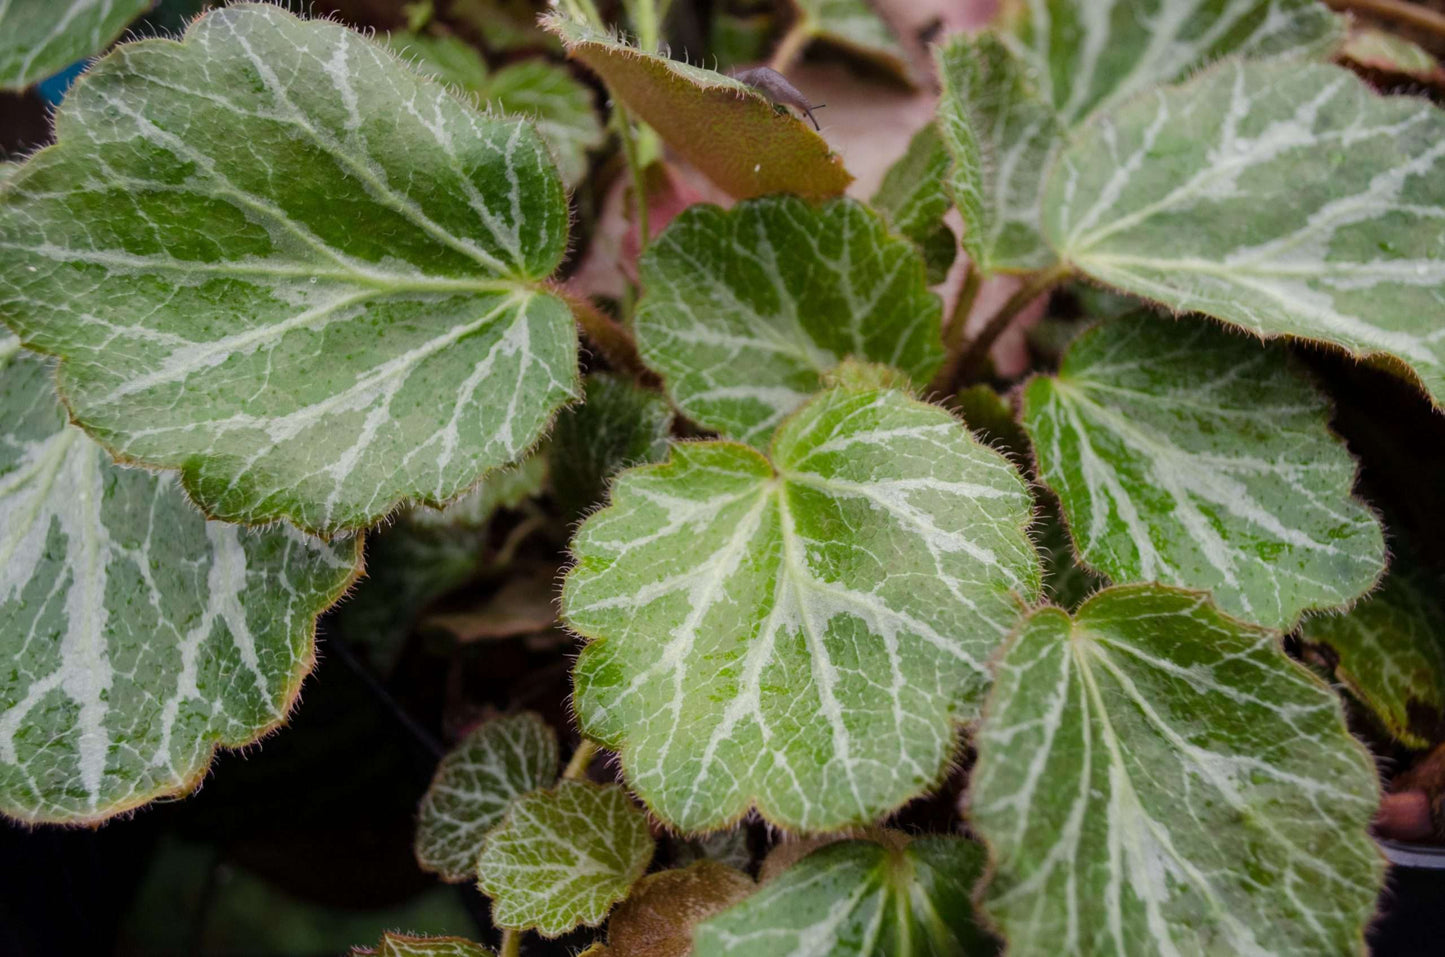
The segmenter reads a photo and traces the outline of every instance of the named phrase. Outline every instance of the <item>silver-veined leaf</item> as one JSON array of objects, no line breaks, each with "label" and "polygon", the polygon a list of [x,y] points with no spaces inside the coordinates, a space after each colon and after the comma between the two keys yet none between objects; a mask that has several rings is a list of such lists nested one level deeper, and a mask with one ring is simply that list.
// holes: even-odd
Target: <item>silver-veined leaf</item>
[{"label": "silver-veined leaf", "polygon": [[521,795],[554,784],[559,770],[557,733],[537,714],[526,712],[483,722],[456,745],[440,762],[419,807],[415,846],[416,858],[423,869],[439,874],[444,880],[460,882],[473,876],[486,834],[501,821],[512,801]]},{"label": "silver-veined leaf", "polygon": [[1002,456],[983,447],[948,413],[893,391],[856,392],[839,389],[819,395],[779,429],[769,457],[736,442],[676,444],[668,462],[623,473],[614,485],[612,505],[583,523],[572,544],[577,563],[564,584],[563,618],[591,640],[577,663],[575,707],[586,733],[618,751],[629,783],[657,815],[684,832],[721,828],[755,806],[768,821],[805,832],[870,822],[937,783],[954,751],[956,723],[974,717],[987,678],[986,661],[1040,587],[1038,558],[1025,533],[1031,502],[1019,475]]},{"label": "silver-veined leaf", "polygon": [[1328,65],[1275,62],[1229,62],[1184,85],[1146,97],[1094,123],[1062,154],[1048,182],[1046,233],[1065,261],[1100,281],[1178,309],[1209,314],[1266,337],[1291,336],[1327,342],[1359,355],[1389,355],[1417,375],[1437,405],[1445,401],[1445,339],[1438,335],[1445,270],[1445,113],[1423,99],[1379,96],[1348,70]]},{"label": "silver-veined leaf", "polygon": [[970,821],[991,847],[994,872],[982,903],[1018,955],[1207,954],[1339,954],[1359,952],[1383,876],[1383,858],[1367,833],[1379,796],[1370,756],[1347,732],[1336,695],[1282,652],[1275,634],[1224,617],[1203,595],[1155,585],[1111,587],[1088,600],[1074,618],[1053,607],[1035,612],[1003,652],[977,739],[979,755],[971,781]]},{"label": "silver-veined leaf", "polygon": [[1301,629],[1304,640],[1329,646],[1339,658],[1334,671],[1395,738],[1410,747],[1425,748],[1433,743],[1415,719],[1438,720],[1445,712],[1445,613],[1440,606],[1440,581],[1398,554],[1381,588],[1345,612],[1307,619]]},{"label": "silver-veined leaf", "polygon": [[0,196],[0,315],[29,345],[61,356],[60,389],[80,425],[119,455],[151,465],[182,469],[185,488],[210,515],[251,523],[283,517],[322,533],[372,524],[405,499],[442,504],[529,448],[576,389],[576,334],[567,305],[540,285],[566,252],[566,197],[545,145],[526,123],[486,118],[402,66],[385,49],[331,22],[304,22],[271,5],[240,4],[207,14],[192,24],[183,41],[149,40],[118,47],[81,80],[56,115],[58,144],[32,157]]},{"label": "silver-veined leaf", "polygon": [[492,900],[492,921],[506,929],[536,930],[545,937],[556,937],[579,926],[597,926],[643,875],[655,851],[646,816],[618,786],[564,779],[555,789],[531,792],[513,801],[502,823],[488,834],[477,865],[481,888]]},{"label": "silver-veined leaf", "polygon": [[694,934],[696,957],[901,957],[950,954],[983,957],[997,952],[997,945],[977,923],[970,895],[985,871],[986,859],[982,846],[957,837],[926,837],[910,841],[892,833],[883,835],[890,843],[856,840],[836,842],[814,851],[768,882],[751,897],[700,924]]},{"label": "silver-veined leaf", "polygon": [[997,37],[987,34],[976,37],[956,36],[935,51],[941,87],[937,124],[952,164],[946,182],[966,224],[962,241],[976,267],[985,272],[1038,270],[1055,263],[1056,256],[1042,236],[1040,203],[1045,175],[1065,133],[1051,106],[1039,96],[1022,62]]},{"label": "silver-veined leaf", "polygon": [[99,54],[122,33],[126,25],[146,11],[154,0],[8,0],[0,6],[0,88],[21,89],[59,72],[77,61]]},{"label": "silver-veined leaf", "polygon": [[1189,75],[1224,55],[1297,57],[1326,54],[1340,38],[1339,19],[1314,0],[1024,0],[1008,9],[1006,34],[954,38],[937,52],[942,94],[938,120],[954,162],[950,186],[966,224],[963,244],[984,272],[1033,272],[1056,264],[1057,256],[1043,237],[1042,195],[1047,174],[1066,139],[1088,118],[1115,108],[1144,91]]},{"label": "silver-veined leaf", "polygon": [[314,660],[315,618],[339,597],[358,572],[361,545],[357,539],[326,544],[287,527],[253,531],[205,520],[187,501],[172,477],[121,467],[68,420],[55,395],[51,363],[22,353],[12,337],[0,347],[0,659],[0,813],[26,821],[95,822],[163,796],[185,793],[198,784],[216,748],[247,745],[284,721]]},{"label": "silver-veined leaf", "polygon": [[1188,77],[1202,67],[1228,55],[1256,58],[1325,56],[1343,40],[1343,20],[1316,0],[1023,0],[1012,3],[1006,23],[1011,44],[1019,51],[1045,101],[1052,105],[1065,129],[1110,110],[1155,87]]},{"label": "silver-veined leaf", "polygon": [[1154,581],[1211,591],[1218,605],[1235,616],[1273,628],[1289,629],[1305,610],[1346,606],[1372,588],[1386,567],[1383,531],[1373,513],[1351,495],[1357,466],[1341,440],[1329,431],[1330,405],[1288,360],[1283,349],[1231,334],[1210,323],[1140,314],[1098,326],[1073,342],[1057,375],[1037,377],[1025,389],[1023,421],[1033,440],[1041,478],[1057,494],[1082,559],[1117,583]]},{"label": "silver-veined leaf", "polygon": [[824,376],[847,357],[894,366],[920,384],[928,381],[942,359],[940,299],[928,291],[921,257],[912,244],[889,233],[881,218],[856,201],[844,198],[815,206],[792,196],[774,196],[742,203],[728,211],[709,205],[694,205],[673,220],[642,257],[639,268],[645,292],[634,321],[642,359],[663,375],[667,390],[683,413],[705,426],[763,449],[780,421],[820,389]]}]

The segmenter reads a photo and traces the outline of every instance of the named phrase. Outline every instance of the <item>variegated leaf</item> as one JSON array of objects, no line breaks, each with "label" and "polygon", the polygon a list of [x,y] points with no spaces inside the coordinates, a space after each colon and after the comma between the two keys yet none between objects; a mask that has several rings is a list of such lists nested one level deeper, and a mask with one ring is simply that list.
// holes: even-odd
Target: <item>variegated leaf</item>
[{"label": "variegated leaf", "polygon": [[979,756],[972,775],[970,821],[991,847],[994,870],[982,906],[1018,955],[1357,954],[1383,878],[1383,859],[1367,832],[1379,797],[1373,763],[1345,727],[1338,700],[1321,682],[1284,655],[1274,634],[1222,616],[1202,594],[1149,585],[1111,587],[1086,602],[1074,618],[1053,607],[1035,612],[1002,655],[977,740]]},{"label": "variegated leaf", "polygon": [[99,54],[120,35],[126,26],[150,7],[153,0],[4,0],[0,5],[0,88],[21,89],[59,72],[77,61]]},{"label": "variegated leaf", "polygon": [[539,931],[545,937],[555,937],[579,926],[597,926],[645,872],[655,849],[646,817],[619,787],[565,779],[555,789],[531,792],[513,801],[502,823],[487,835],[478,863],[481,890],[492,899],[492,921],[502,928]]},{"label": "variegated leaf", "polygon": [[937,783],[954,751],[956,722],[975,716],[989,656],[1039,590],[1039,560],[1025,534],[1030,505],[1026,488],[1006,459],[978,444],[950,414],[892,391],[836,390],[820,394],[779,429],[769,458],[740,443],[710,442],[676,444],[668,462],[623,473],[614,486],[612,505],[582,524],[572,546],[578,561],[564,584],[563,613],[570,626],[592,639],[577,663],[575,707],[586,733],[618,751],[629,783],[659,816],[684,832],[720,828],[755,806],[767,820],[791,829],[810,831],[868,823]]},{"label": "variegated leaf", "polygon": [[1305,641],[1327,645],[1338,657],[1335,672],[1395,738],[1410,747],[1425,748],[1435,742],[1424,732],[1445,714],[1445,612],[1440,603],[1441,585],[1438,576],[1432,576],[1399,554],[1381,588],[1347,611],[1307,619],[1302,628]]},{"label": "variegated leaf", "polygon": [[1038,94],[1023,64],[997,37],[987,34],[976,37],[956,36],[935,51],[942,90],[936,123],[952,162],[947,184],[966,224],[962,243],[976,267],[985,273],[1038,270],[1053,264],[1057,258],[1043,237],[1041,227],[1041,197],[1045,176],[1065,133],[1051,106]]},{"label": "variegated leaf", "polygon": [[730,77],[632,46],[556,13],[544,19],[543,26],[562,39],[569,53],[600,76],[617,99],[657,132],[667,144],[730,195],[742,198],[785,192],[816,198],[840,195],[853,179],[814,128],[771,103],[762,93]]},{"label": "variegated leaf", "polygon": [[1156,87],[1188,77],[1207,64],[1229,55],[1253,58],[1327,56],[1343,39],[1343,20],[1316,0],[1018,0],[1010,4],[1005,23],[1011,44],[1019,51],[1045,102],[1053,106],[1063,127],[1070,128],[1090,117],[1102,114]]},{"label": "variegated leaf", "polygon": [[555,783],[559,770],[557,733],[536,713],[526,712],[483,722],[454,747],[440,763],[419,808],[415,846],[416,858],[423,869],[439,874],[445,881],[460,882],[473,876],[486,834],[501,821],[514,798]]},{"label": "variegated leaf", "polygon": [[1006,7],[1006,34],[954,38],[937,53],[942,90],[938,120],[954,162],[950,185],[966,223],[963,245],[984,272],[1040,270],[1056,264],[1057,255],[1043,238],[1041,201],[1046,176],[1063,144],[1086,119],[1118,107],[1144,91],[1189,75],[1211,61],[1230,54],[1244,57],[1324,55],[1340,38],[1339,19],[1314,0],[1024,0]]},{"label": "variegated leaf", "polygon": [[1230,334],[1210,323],[1142,314],[1105,323],[1074,341],[1057,376],[1034,378],[1024,393],[1024,422],[1033,439],[1041,478],[1058,496],[1083,560],[1118,583],[1154,581],[1211,591],[1223,610],[1270,628],[1289,629],[1304,610],[1345,606],[1369,590],[1385,570],[1384,534],[1374,514],[1351,495],[1357,465],[1341,441],[1329,431],[1329,404],[1289,363],[1282,349]]},{"label": "variegated leaf", "polygon": [[19,352],[15,338],[0,343],[0,659],[0,813],[26,821],[96,822],[165,795],[183,794],[198,784],[216,748],[247,745],[284,721],[313,662],[316,617],[339,597],[358,572],[361,544],[355,539],[328,545],[285,527],[254,531],[207,521],[187,502],[172,477],[116,466],[104,451],[68,422],[54,392],[52,364]]},{"label": "variegated leaf", "polygon": [[1439,334],[1445,279],[1445,113],[1423,99],[1377,96],[1356,76],[1340,67],[1274,61],[1257,63],[1229,62],[1182,86],[1144,98],[1093,124],[1061,155],[1048,184],[1046,233],[1066,262],[1101,281],[1181,310],[1207,313],[1266,337],[1289,336],[1325,341],[1359,355],[1388,355],[1418,376],[1438,406],[1445,401],[1445,338]]},{"label": "variegated leaf", "polygon": [[211,515],[253,523],[282,517],[323,532],[372,524],[405,499],[441,504],[526,451],[576,389],[576,335],[567,306],[540,284],[566,252],[568,215],[564,190],[543,143],[526,123],[486,118],[400,65],[382,48],[331,22],[303,22],[274,6],[239,3],[195,20],[181,43],[158,39],[120,46],[81,80],[57,114],[57,145],[34,156],[0,195],[0,316],[30,345],[61,356],[61,390],[79,423],[116,453],[149,465],[181,469],[188,493]]},{"label": "variegated leaf", "polygon": [[815,207],[796,197],[778,196],[744,202],[728,211],[709,205],[694,205],[677,217],[641,258],[640,271],[645,293],[634,320],[639,349],[646,362],[662,374],[667,390],[683,413],[703,425],[763,449],[780,421],[820,389],[824,375],[848,357],[891,365],[921,384],[927,382],[941,361],[941,300],[927,289],[921,257],[911,244],[889,234],[881,218],[856,201],[841,198]]},{"label": "variegated leaf", "polygon": [[699,925],[695,933],[695,957],[894,957],[898,955],[952,955],[984,957],[997,951],[997,945],[976,921],[970,895],[987,866],[983,847],[958,837],[926,837],[907,842],[901,835],[884,834],[889,844],[858,840],[836,842],[816,850],[767,883],[751,897]]}]

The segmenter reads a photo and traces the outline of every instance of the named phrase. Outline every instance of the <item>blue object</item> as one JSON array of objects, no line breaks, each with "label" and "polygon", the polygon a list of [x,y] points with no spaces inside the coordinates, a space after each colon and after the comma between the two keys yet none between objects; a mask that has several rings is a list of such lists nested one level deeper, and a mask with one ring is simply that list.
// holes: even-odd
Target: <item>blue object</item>
[{"label": "blue object", "polygon": [[76,62],[60,72],[37,83],[35,89],[44,100],[52,107],[57,107],[80,74],[91,64],[92,60],[88,58]]}]

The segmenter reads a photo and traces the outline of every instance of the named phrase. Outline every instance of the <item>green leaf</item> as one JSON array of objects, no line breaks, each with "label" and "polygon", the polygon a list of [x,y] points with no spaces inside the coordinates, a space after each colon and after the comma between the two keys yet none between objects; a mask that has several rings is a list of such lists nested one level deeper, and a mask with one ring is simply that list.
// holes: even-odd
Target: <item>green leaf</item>
[{"label": "green leaf", "polygon": [[59,72],[79,60],[97,55],[118,38],[129,23],[147,10],[153,0],[16,0],[0,5],[0,88],[22,89]]},{"label": "green leaf", "polygon": [[796,28],[805,31],[809,39],[826,43],[849,52],[879,67],[911,86],[918,86],[918,80],[905,52],[889,28],[865,0],[790,0],[790,4],[799,20]]},{"label": "green leaf", "polygon": [[559,770],[557,733],[537,713],[526,712],[481,723],[442,759],[420,804],[415,843],[416,858],[422,869],[439,874],[445,881],[460,882],[474,876],[485,835],[500,822],[514,798],[555,783]]},{"label": "green leaf", "polygon": [[980,445],[948,413],[894,391],[860,392],[833,390],[815,398],[777,432],[770,458],[735,442],[676,444],[668,462],[623,473],[613,487],[613,504],[584,523],[572,543],[577,562],[563,586],[563,618],[591,640],[576,664],[574,704],[585,733],[618,750],[628,782],[658,815],[684,833],[723,827],[755,806],[770,823],[804,832],[868,823],[936,784],[955,750],[954,724],[973,717],[987,679],[986,660],[1040,589],[1038,559],[1024,532],[1031,505],[1022,480],[1004,458]]},{"label": "green leaf", "polygon": [[1340,20],[1313,0],[1026,0],[1010,7],[1011,34],[954,38],[937,53],[942,92],[938,122],[954,163],[950,186],[966,224],[963,245],[984,273],[1037,271],[1055,264],[1057,255],[1043,238],[1041,198],[1047,173],[1068,136],[1089,117],[1114,108],[1157,85],[1187,76],[1221,56],[1305,56],[1326,54],[1340,38]]},{"label": "green leaf", "polygon": [[96,822],[162,796],[186,793],[198,784],[216,748],[247,745],[284,721],[314,660],[315,618],[339,597],[359,571],[359,539],[326,544],[283,526],[258,532],[205,521],[167,477],[119,467],[78,429],[69,426],[54,392],[51,363],[19,352],[13,337],[0,350],[0,615],[0,812],[23,821]]},{"label": "green leaf", "polygon": [[685,868],[669,870],[649,875],[638,882],[629,896],[617,909],[607,923],[609,951],[617,957],[686,957],[693,952],[692,931],[697,923],[742,900],[755,890],[756,885],[746,874],[722,864],[705,860]]},{"label": "green leaf", "polygon": [[645,293],[633,322],[642,359],[661,373],[677,408],[699,423],[763,449],[780,421],[821,388],[823,376],[847,356],[892,365],[920,383],[927,382],[941,361],[941,301],[928,291],[919,253],[910,243],[889,234],[882,220],[860,203],[846,198],[813,206],[796,197],[775,196],[742,203],[728,211],[707,204],[689,207],[651,244],[639,263]]},{"label": "green leaf", "polygon": [[810,126],[773,104],[761,93],[730,77],[641,50],[556,14],[544,18],[543,25],[562,40],[570,56],[581,61],[603,79],[613,96],[660,135],[669,146],[729,194],[740,199],[774,193],[791,193],[814,198],[840,195],[852,179],[827,144]]},{"label": "green leaf", "polygon": [[644,873],[655,849],[646,817],[619,787],[565,779],[553,790],[532,792],[513,801],[502,824],[488,834],[478,864],[481,890],[492,898],[492,920],[503,929],[536,930],[546,937],[556,937],[579,926],[597,926]]},{"label": "green leaf", "polygon": [[1266,337],[1286,335],[1325,341],[1360,355],[1389,355],[1417,374],[1437,405],[1445,400],[1445,341],[1436,336],[1445,268],[1445,114],[1423,99],[1379,97],[1343,68],[1287,62],[1227,63],[1184,85],[1136,102],[1089,127],[1062,155],[1049,181],[1047,233],[1065,260],[1098,280],[1182,310],[1204,312]]},{"label": "green leaf", "polygon": [[944,281],[957,253],[958,241],[943,218],[954,204],[944,182],[951,169],[951,159],[938,133],[937,126],[930,123],[916,133],[905,153],[887,172],[870,205],[889,221],[894,230],[914,241],[923,253],[929,284],[936,285]]},{"label": "green leaf", "polygon": [[1374,767],[1366,751],[1348,734],[1334,693],[1283,654],[1274,635],[1219,614],[1204,595],[1151,585],[1112,587],[1089,600],[1073,619],[1053,607],[1036,611],[1004,651],[977,738],[979,754],[971,782],[970,823],[990,844],[994,873],[982,905],[1017,954],[1341,954],[1363,952],[1362,934],[1381,886],[1384,860],[1367,833],[1379,796]]},{"label": "green leaf", "polygon": [[588,167],[588,151],[603,144],[604,133],[594,107],[591,91],[563,68],[541,59],[524,60],[490,74],[479,50],[458,38],[399,32],[388,35],[385,43],[404,58],[415,71],[453,85],[475,96],[479,104],[504,114],[531,119],[551,148],[565,182],[573,188],[585,178]]},{"label": "green leaf", "polygon": [[0,160],[0,187],[3,187],[8,180],[19,170],[20,166],[18,162],[12,161]]},{"label": "green leaf", "polygon": [[560,415],[549,446],[549,459],[554,497],[570,521],[578,518],[603,501],[610,478],[625,467],[659,461],[665,456],[674,416],[664,396],[640,388],[623,378],[605,373],[593,373],[584,382],[584,404],[570,408]]},{"label": "green leaf", "polygon": [[564,191],[541,140],[523,123],[485,118],[403,67],[377,45],[329,21],[303,22],[273,6],[242,4],[207,14],[192,25],[182,43],[158,39],[123,45],[95,66],[66,99],[57,116],[57,145],[34,156],[0,195],[0,315],[31,347],[61,355],[60,388],[78,422],[117,454],[148,465],[182,469],[185,488],[209,514],[250,524],[281,518],[323,533],[373,524],[404,499],[442,504],[529,448],[576,389],[576,334],[567,305],[539,285],[565,255],[568,213]]},{"label": "green leaf", "polygon": [[384,673],[394,662],[418,615],[433,602],[471,580],[483,569],[486,555],[486,530],[494,511],[512,507],[540,492],[546,473],[544,457],[534,454],[517,465],[490,472],[479,486],[442,510],[420,507],[406,510],[392,523],[367,536],[367,575],[336,612],[335,625],[347,639],[367,647],[373,654],[372,664]]},{"label": "green leaf", "polygon": [[1371,511],[1351,496],[1357,466],[1343,443],[1329,431],[1330,405],[1288,361],[1282,347],[1266,347],[1202,321],[1178,322],[1142,313],[1094,328],[1072,344],[1056,377],[1036,377],[1024,391],[1024,423],[1034,441],[1041,479],[1057,494],[1083,560],[1116,582],[1154,581],[1211,591],[1222,609],[1270,628],[1290,629],[1304,610],[1345,606],[1369,590],[1385,570],[1383,531]]},{"label": "green leaf", "polygon": [[966,224],[962,243],[976,267],[986,274],[1039,270],[1054,264],[1056,256],[1042,237],[1040,201],[1045,175],[1064,134],[1050,106],[1040,98],[1025,67],[999,39],[990,35],[972,37],[957,35],[935,52],[941,88],[937,125],[952,162],[947,184]]},{"label": "green leaf", "polygon": [[984,955],[996,953],[997,945],[976,923],[969,895],[984,873],[987,862],[981,846],[957,837],[925,837],[903,844],[890,833],[891,845],[856,839],[829,844],[803,858],[748,899],[697,926],[695,957],[741,954],[750,957],[902,957],[939,954]]},{"label": "green leaf", "polygon": [[1329,646],[1339,658],[1335,672],[1378,718],[1391,735],[1408,746],[1423,749],[1434,742],[1420,730],[1421,711],[1436,719],[1445,713],[1445,614],[1439,605],[1440,583],[1407,560],[1398,556],[1380,589],[1344,613],[1307,619],[1303,626],[1304,640]]},{"label": "green leaf", "polygon": [[1204,66],[1230,54],[1247,57],[1326,57],[1343,39],[1343,19],[1313,0],[1025,0],[1012,5],[1011,44],[1019,51],[1045,102],[1052,104],[1064,128],[1113,109],[1158,86],[1188,77]]},{"label": "green leaf", "polygon": [[352,948],[353,957],[494,957],[493,952],[482,946],[466,939],[455,937],[419,937],[385,931],[377,948]]}]

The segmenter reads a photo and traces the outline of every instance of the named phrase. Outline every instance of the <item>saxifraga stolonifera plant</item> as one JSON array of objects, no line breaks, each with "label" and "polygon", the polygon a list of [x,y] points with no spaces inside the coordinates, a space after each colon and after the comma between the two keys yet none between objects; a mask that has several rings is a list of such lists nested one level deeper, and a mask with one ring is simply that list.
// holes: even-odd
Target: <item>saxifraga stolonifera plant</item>
[{"label": "saxifraga stolonifera plant", "polygon": [[[937,111],[868,203],[841,196],[852,176],[810,124],[735,77],[673,59],[659,39],[668,3],[624,2],[627,36],[603,22],[590,0],[567,0],[540,25],[577,66],[535,57],[493,72],[477,49],[419,15],[411,33],[373,36],[254,3],[209,10],[178,37],[121,42],[93,64],[55,112],[55,141],[0,176],[0,567],[0,811],[21,822],[95,823],[196,786],[216,748],[248,745],[285,720],[314,661],[317,618],[335,603],[349,642],[396,643],[435,598],[475,578],[484,550],[509,623],[525,600],[507,564],[530,533],[567,542],[558,600],[579,742],[563,767],[558,726],[515,706],[459,734],[420,807],[415,848],[422,867],[485,893],[504,952],[592,926],[597,954],[1340,954],[1361,951],[1387,865],[1369,830],[1382,796],[1375,760],[1346,726],[1342,692],[1376,737],[1406,751],[1434,745],[1445,694],[1445,633],[1433,580],[1404,544],[1421,529],[1391,524],[1356,492],[1358,461],[1332,427],[1331,398],[1300,354],[1355,356],[1404,379],[1437,409],[1445,395],[1445,116],[1424,96],[1382,95],[1339,62],[1347,22],[1312,0],[1019,0],[983,32],[935,39]],[[581,251],[568,196],[597,173],[603,143],[616,144],[641,254],[621,299],[605,308],[564,283]],[[0,84],[19,88],[107,45],[146,4],[25,4],[0,15]],[[793,0],[779,72],[813,39],[834,43],[902,82],[928,83],[862,0]],[[997,336],[1044,301],[1079,316],[1025,374],[1003,375],[988,360]],[[647,221],[665,156],[688,162],[736,204],[689,206],[652,236]],[[387,935],[379,953],[482,954],[470,941]],[[950,825],[924,829],[906,809],[939,792],[956,802]],[[983,311],[980,286],[1012,275],[1011,298]],[[962,248],[951,311],[934,292]],[[537,633],[551,628],[551,596],[531,597]],[[608,93],[609,130],[599,123],[587,77]]]}]

